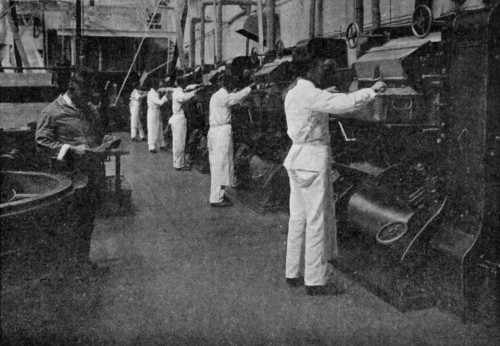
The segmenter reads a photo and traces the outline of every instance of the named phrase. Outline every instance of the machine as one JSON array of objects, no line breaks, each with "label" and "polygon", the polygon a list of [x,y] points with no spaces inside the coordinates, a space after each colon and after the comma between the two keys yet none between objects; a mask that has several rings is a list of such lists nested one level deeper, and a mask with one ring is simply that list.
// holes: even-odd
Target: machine
[{"label": "machine", "polygon": [[372,105],[343,119],[332,119],[335,184],[340,235],[340,255],[334,264],[402,311],[438,305],[458,313],[466,320],[476,317],[498,317],[500,225],[499,220],[499,102],[500,89],[498,28],[500,18],[498,5],[481,9],[461,12],[444,23],[441,29],[421,37],[408,35],[404,28],[385,28],[372,32],[366,43],[360,47],[360,54],[353,66],[355,77],[350,84],[350,91],[371,85],[377,80],[385,80],[388,88]]},{"label": "machine", "polygon": [[287,137],[283,105],[284,96],[296,77],[296,68],[319,58],[335,60],[338,68],[331,82],[342,92],[350,92],[384,80],[388,89],[364,109],[347,115],[332,117],[330,126],[340,254],[333,264],[388,302],[402,311],[438,306],[453,311],[466,321],[477,318],[499,318],[500,241],[499,202],[499,147],[500,135],[499,103],[500,87],[498,30],[500,25],[499,6],[493,5],[451,13],[434,22],[425,4],[418,4],[412,25],[382,27],[374,30],[360,43],[353,34],[365,36],[351,26],[347,33],[347,44],[357,49],[357,58],[350,69],[347,65],[347,52],[344,39],[316,38],[300,42],[287,53],[267,61],[254,72],[254,79],[260,84],[247,103],[233,108],[236,175],[241,185],[229,192],[260,212],[286,208],[288,197],[288,178],[282,164],[291,143]]}]

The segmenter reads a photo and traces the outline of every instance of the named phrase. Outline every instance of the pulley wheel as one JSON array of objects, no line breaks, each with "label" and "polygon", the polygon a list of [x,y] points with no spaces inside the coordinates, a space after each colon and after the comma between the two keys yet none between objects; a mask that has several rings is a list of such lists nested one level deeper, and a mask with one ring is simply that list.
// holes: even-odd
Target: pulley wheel
[{"label": "pulley wheel", "polygon": [[420,5],[415,8],[412,17],[412,22],[411,27],[414,35],[419,38],[424,38],[429,35],[431,28],[433,20],[432,11],[427,5]]},{"label": "pulley wheel", "polygon": [[346,31],[346,42],[349,48],[353,49],[357,47],[359,43],[360,33],[360,29],[358,24],[354,22],[349,24]]}]

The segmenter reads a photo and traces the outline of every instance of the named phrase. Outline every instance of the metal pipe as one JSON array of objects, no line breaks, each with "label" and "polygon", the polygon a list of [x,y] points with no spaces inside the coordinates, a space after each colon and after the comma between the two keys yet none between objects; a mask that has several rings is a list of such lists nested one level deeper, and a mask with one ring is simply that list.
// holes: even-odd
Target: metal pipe
[{"label": "metal pipe", "polygon": [[217,5],[216,24],[217,22],[216,29],[216,62],[221,62],[222,60],[222,49],[223,51],[222,45],[223,39],[222,35],[223,25],[222,20],[223,22],[222,0],[218,0]]},{"label": "metal pipe", "polygon": [[274,50],[275,48],[276,34],[274,29],[275,27],[274,19],[275,13],[275,0],[267,0],[266,3],[266,17],[267,31],[266,36],[267,42],[267,46],[269,50]]},{"label": "metal pipe", "polygon": [[258,23],[259,43],[259,54],[263,54],[264,52],[264,45],[263,41],[264,37],[263,28],[263,19],[262,4],[262,0],[258,0],[257,3],[257,13]]},{"label": "metal pipe", "polygon": [[8,55],[7,42],[7,18],[6,18],[8,10],[9,5],[8,5],[6,0],[0,0],[0,72],[3,72],[2,68],[2,64],[3,58],[7,53]]},{"label": "metal pipe", "polygon": [[103,60],[102,43],[100,39],[98,42],[98,47],[97,45],[98,51],[98,71],[102,71],[103,69]]},{"label": "metal pipe", "polygon": [[381,0],[372,0],[372,9],[371,7],[372,15],[372,30],[380,28],[381,24],[380,2],[380,1]]},{"label": "metal pipe", "polygon": [[363,32],[364,24],[364,7],[363,0],[355,0],[354,6],[355,17],[355,21],[358,25],[360,29],[361,32]]},{"label": "metal pipe", "polygon": [[200,23],[200,63],[203,67],[204,66],[205,46],[204,42],[205,40],[205,7],[203,4],[201,10]]},{"label": "metal pipe", "polygon": [[316,6],[315,31],[315,35],[319,37],[323,36],[323,0],[316,0]]},{"label": "metal pipe", "polygon": [[316,4],[316,0],[310,0],[310,6],[309,25],[309,39],[313,39],[315,36],[315,14]]},{"label": "metal pipe", "polygon": [[75,43],[75,47],[76,63],[77,67],[81,67],[82,63],[81,50],[81,40],[82,42],[81,33],[82,32],[81,25],[81,16],[82,6],[81,0],[76,0],[76,10],[75,8],[76,16],[76,28]]},{"label": "metal pipe", "polygon": [[[44,52],[43,56],[44,60],[44,66],[48,66],[49,62],[49,55],[48,57],[49,47],[48,38],[45,20],[45,11],[42,7],[42,24],[43,42],[43,46]],[[0,57],[0,65],[1,63],[1,55]]]},{"label": "metal pipe", "polygon": [[[200,33],[200,61],[202,65],[204,65],[205,59],[205,22],[206,24],[205,15],[205,10],[207,6],[212,5],[218,3],[214,0],[210,1],[203,1],[201,5],[201,18],[200,24],[201,22]],[[221,5],[234,5],[247,6],[256,5],[256,1],[240,0],[223,0]]]},{"label": "metal pipe", "polygon": [[190,48],[189,53],[190,63],[190,67],[194,68],[195,66],[195,47],[196,43],[195,36],[195,28],[196,24],[200,22],[200,18],[198,17],[191,17],[190,24]]}]

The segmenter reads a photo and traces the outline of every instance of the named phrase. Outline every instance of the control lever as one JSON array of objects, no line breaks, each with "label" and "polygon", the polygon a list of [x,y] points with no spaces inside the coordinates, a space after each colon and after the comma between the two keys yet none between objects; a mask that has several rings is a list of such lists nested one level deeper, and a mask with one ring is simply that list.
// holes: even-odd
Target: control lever
[{"label": "control lever", "polygon": [[[386,117],[384,113],[384,102],[382,98],[381,98],[379,94],[385,92],[386,88],[385,86],[378,91],[378,95],[377,96],[373,102],[373,118],[377,121],[385,121]],[[383,74],[379,66],[376,66],[374,70],[374,78],[378,77],[378,81],[384,82]]]},{"label": "control lever", "polygon": [[252,115],[252,113],[250,109],[251,108],[248,108],[248,112],[249,118],[250,123],[253,124],[254,122]]},{"label": "control lever", "polygon": [[340,128],[340,130],[345,141],[348,142],[352,142],[358,140],[355,138],[348,138],[348,137],[341,122],[339,121],[337,122]]}]

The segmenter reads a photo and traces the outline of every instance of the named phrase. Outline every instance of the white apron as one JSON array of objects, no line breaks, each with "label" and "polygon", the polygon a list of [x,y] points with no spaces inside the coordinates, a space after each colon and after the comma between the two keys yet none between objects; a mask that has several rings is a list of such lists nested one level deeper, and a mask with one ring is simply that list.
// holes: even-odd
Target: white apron
[{"label": "white apron", "polygon": [[163,136],[163,126],[161,120],[160,112],[159,108],[153,107],[148,107],[147,117],[148,139],[148,145],[150,150],[154,150],[157,146],[160,147],[165,147],[165,142]]},{"label": "white apron", "polygon": [[131,102],[130,104],[131,124],[131,138],[135,138],[137,134],[138,133],[141,139],[145,137],[142,125],[140,119],[140,105]]},{"label": "white apron", "polygon": [[185,146],[187,126],[187,121],[184,114],[175,114],[169,118],[169,123],[172,129],[172,141],[173,163],[173,168],[180,168],[185,166]]},{"label": "white apron", "polygon": [[233,151],[232,129],[230,124],[215,126],[211,126],[207,138],[207,144],[209,152],[209,156],[211,175],[211,184],[217,186],[232,186],[234,183],[234,174]]}]

